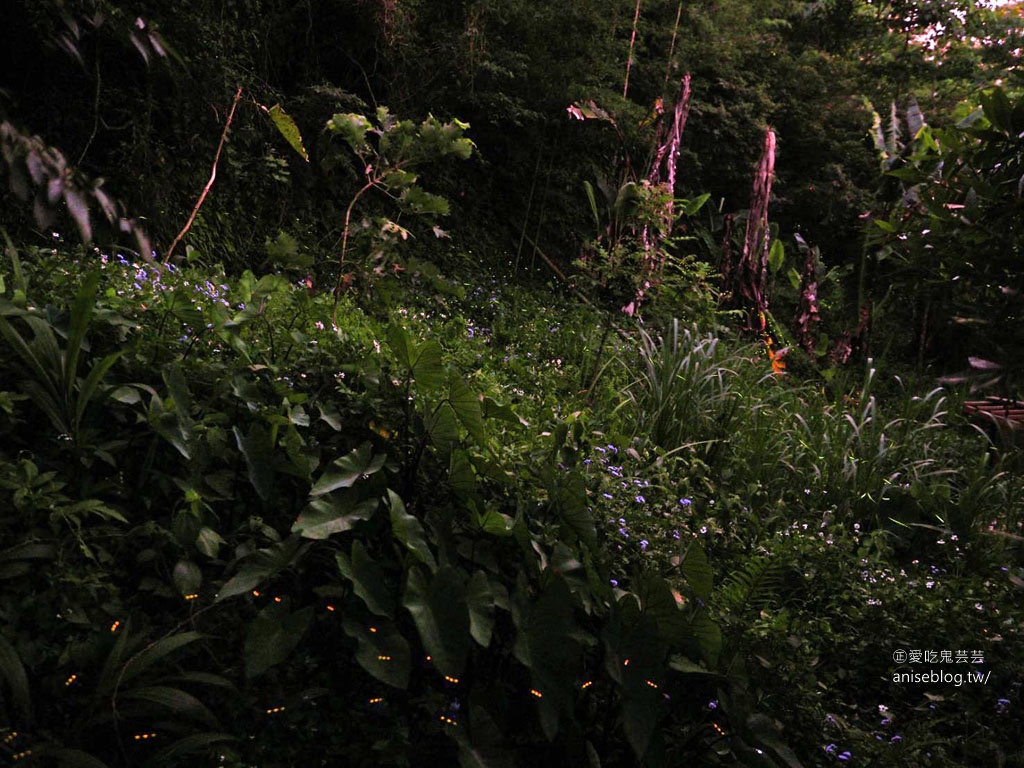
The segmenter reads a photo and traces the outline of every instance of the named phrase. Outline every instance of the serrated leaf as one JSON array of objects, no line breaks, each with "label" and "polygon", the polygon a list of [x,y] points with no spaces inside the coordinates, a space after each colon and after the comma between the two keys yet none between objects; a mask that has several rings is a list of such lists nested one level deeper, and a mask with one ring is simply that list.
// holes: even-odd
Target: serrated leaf
[{"label": "serrated leaf", "polygon": [[335,556],[341,573],[352,582],[355,592],[365,603],[372,613],[392,618],[394,614],[394,598],[388,590],[385,581],[385,570],[369,556],[361,541],[355,540],[352,546],[351,557],[340,552]]},{"label": "serrated leaf", "polygon": [[295,151],[302,156],[305,161],[309,161],[308,155],[303,145],[301,134],[297,125],[293,119],[287,114],[279,104],[276,104],[268,110],[269,116],[277,129]]},{"label": "serrated leaf", "polygon": [[387,458],[385,454],[375,454],[371,442],[365,442],[348,454],[334,461],[320,477],[309,493],[313,497],[322,495],[338,489],[350,487],[362,478],[378,472],[384,465]]},{"label": "serrated leaf", "polygon": [[272,667],[286,660],[297,646],[308,628],[313,615],[313,608],[310,606],[292,614],[277,604],[270,604],[260,612],[250,625],[247,633],[243,651],[246,678],[258,677]]},{"label": "serrated leaf", "polygon": [[373,516],[379,506],[379,500],[374,498],[357,501],[348,496],[340,500],[321,498],[315,499],[306,507],[293,524],[291,532],[312,540],[323,540],[334,534],[349,530],[362,520],[366,520]]}]

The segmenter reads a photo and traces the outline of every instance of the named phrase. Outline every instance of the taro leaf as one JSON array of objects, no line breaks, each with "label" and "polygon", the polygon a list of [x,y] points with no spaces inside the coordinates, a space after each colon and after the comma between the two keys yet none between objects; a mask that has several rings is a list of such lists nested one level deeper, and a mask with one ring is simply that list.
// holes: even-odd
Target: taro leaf
[{"label": "taro leaf", "polygon": [[276,104],[268,110],[269,116],[277,129],[295,151],[302,156],[305,161],[309,161],[308,155],[303,145],[301,134],[295,122],[283,109],[279,104]]},{"label": "taro leaf", "polygon": [[388,342],[399,362],[415,379],[417,383],[430,388],[435,388],[441,385],[444,379],[443,350],[437,342],[429,341],[417,346],[411,339],[408,333],[400,326],[393,324],[388,328]]},{"label": "taro leaf", "polygon": [[658,576],[643,579],[641,585],[640,596],[642,610],[644,614],[650,617],[657,623],[659,636],[672,644],[680,643],[685,637],[687,630],[685,617],[678,605],[667,582]]},{"label": "taro leaf", "polygon": [[487,510],[483,514],[478,515],[477,522],[484,531],[493,535],[504,536],[509,536],[513,534],[514,523],[513,519],[503,513],[499,513],[492,510]]},{"label": "taro leaf", "polygon": [[780,726],[768,716],[761,714],[752,714],[747,719],[746,726],[757,742],[771,750],[788,768],[802,768],[802,764],[792,750],[782,740],[779,734]]},{"label": "taro leaf", "polygon": [[502,405],[498,403],[492,398],[485,396],[482,401],[482,414],[485,419],[495,419],[514,424],[519,424],[523,426],[529,426],[529,422],[517,415],[509,405]]},{"label": "taro leaf", "polygon": [[459,435],[457,418],[452,406],[446,401],[442,401],[425,420],[425,427],[435,445],[442,454],[447,454],[458,441]]},{"label": "taro leaf", "polygon": [[349,496],[338,501],[325,498],[314,499],[300,514],[293,525],[291,531],[309,539],[320,540],[327,539],[330,535],[350,530],[357,522],[371,518],[379,506],[379,500],[374,498],[356,501]]},{"label": "taro leaf", "polygon": [[386,454],[374,454],[372,443],[365,442],[344,456],[334,461],[318,480],[311,490],[310,495],[316,497],[338,489],[351,487],[356,481],[377,472],[383,467],[386,460]]},{"label": "taro leaf", "polygon": [[196,697],[179,689],[166,686],[149,686],[120,693],[121,700],[134,700],[143,701],[161,706],[172,711],[210,725],[216,725],[216,719],[212,712]]},{"label": "taro leaf", "polygon": [[196,564],[190,561],[184,560],[180,560],[175,564],[172,574],[172,578],[175,586],[181,595],[190,595],[198,592],[202,579],[202,572]]},{"label": "taro leaf", "polygon": [[426,387],[433,388],[440,386],[443,382],[444,372],[442,357],[442,347],[436,341],[427,341],[414,350],[412,360],[411,371],[417,383]]},{"label": "taro leaf", "polygon": [[359,642],[355,658],[362,668],[379,680],[396,688],[403,689],[407,687],[410,670],[411,653],[407,642],[391,623],[386,621],[374,621],[368,627],[347,618],[343,623],[345,633]]},{"label": "taro leaf", "polygon": [[690,631],[696,639],[702,655],[708,667],[713,668],[717,665],[722,643],[721,629],[710,617],[706,609],[700,609],[693,618],[690,625]]},{"label": "taro leaf", "polygon": [[281,604],[272,603],[260,612],[249,626],[243,650],[246,676],[250,678],[256,677],[287,658],[297,646],[308,628],[313,615],[312,605],[291,615]]},{"label": "taro leaf", "polygon": [[461,377],[454,374],[449,377],[447,400],[459,421],[479,445],[486,442],[486,436],[484,432],[480,402],[477,396],[470,388]]},{"label": "taro leaf", "polygon": [[715,674],[708,671],[707,669],[692,661],[684,655],[673,655],[669,662],[669,667],[673,670],[681,673],[685,675],[693,675],[712,676]]},{"label": "taro leaf", "polygon": [[18,654],[14,647],[0,634],[0,676],[6,683],[11,695],[11,700],[26,719],[31,718],[31,701],[27,676],[24,667]]},{"label": "taro leaf", "polygon": [[529,610],[525,628],[517,635],[515,651],[517,656],[531,671],[533,688],[542,694],[536,701],[542,727],[546,736],[551,740],[557,733],[560,713],[568,710],[572,699],[577,645],[570,637],[575,628],[572,618],[572,602],[569,589],[563,577],[555,577]]},{"label": "taro leaf", "polygon": [[[300,539],[294,536],[290,538],[258,551],[248,558],[238,573],[222,587],[216,598],[218,602],[233,596],[247,592],[258,586],[261,582],[285,568],[293,565],[304,553],[309,545],[302,545]],[[274,532],[268,525],[265,530]]]},{"label": "taro leaf", "polygon": [[459,729],[451,733],[459,745],[459,768],[513,768],[515,764],[511,751],[504,745],[502,732],[488,711],[478,704],[474,703],[469,706],[468,715],[471,729]]},{"label": "taro leaf", "polygon": [[713,576],[710,564],[702,547],[698,541],[692,541],[688,548],[682,566],[682,572],[696,597],[706,602],[710,601],[713,585]]},{"label": "taro leaf", "polygon": [[405,329],[395,323],[389,326],[387,333],[387,340],[400,365],[408,371],[412,370],[412,361],[414,350],[412,341]]},{"label": "taro leaf", "polygon": [[389,488],[387,502],[389,506],[393,535],[421,561],[429,567],[431,571],[435,571],[437,566],[422,524],[420,520],[407,512],[404,504],[400,497]]},{"label": "taro leaf", "polygon": [[573,472],[567,475],[555,479],[557,485],[551,497],[562,521],[587,547],[592,548],[596,546],[596,531],[593,518],[588,508],[584,478],[577,472]]},{"label": "taro leaf", "polygon": [[340,414],[336,407],[330,403],[319,405],[320,419],[329,425],[335,432],[340,432],[343,426]]},{"label": "taro leaf", "polygon": [[120,683],[124,684],[135,678],[158,661],[168,656],[182,647],[198,640],[202,639],[203,635],[194,631],[186,631],[159,640],[148,646],[127,661],[120,675]]},{"label": "taro leaf", "polygon": [[249,433],[244,435],[237,426],[233,427],[236,442],[245,459],[248,472],[248,477],[261,499],[265,501],[270,501],[274,492],[274,474],[273,457],[274,447],[271,434],[263,425],[254,423],[250,426]]},{"label": "taro leaf", "polygon": [[461,450],[455,450],[452,454],[449,464],[449,481],[453,491],[461,499],[468,499],[475,496],[476,480],[471,460],[467,451]]},{"label": "taro leaf", "polygon": [[487,577],[484,571],[476,571],[468,582],[466,593],[466,598],[470,613],[470,631],[473,638],[479,645],[485,648],[490,645],[494,622],[494,597]]},{"label": "taro leaf", "polygon": [[652,737],[658,724],[658,703],[656,694],[652,693],[641,697],[626,697],[623,702],[623,730],[638,759],[642,761],[651,745]]},{"label": "taro leaf", "polygon": [[336,557],[340,571],[352,584],[357,595],[362,598],[371,612],[377,615],[393,618],[394,612],[394,600],[386,586],[384,569],[368,555],[361,541],[356,540],[352,546],[351,557],[339,552]]},{"label": "taro leaf", "polygon": [[446,566],[437,571],[430,583],[422,568],[414,567],[409,570],[403,604],[409,611],[417,627],[422,645],[439,671],[446,676],[458,677],[462,673],[470,643],[470,618],[462,574],[452,566]]}]

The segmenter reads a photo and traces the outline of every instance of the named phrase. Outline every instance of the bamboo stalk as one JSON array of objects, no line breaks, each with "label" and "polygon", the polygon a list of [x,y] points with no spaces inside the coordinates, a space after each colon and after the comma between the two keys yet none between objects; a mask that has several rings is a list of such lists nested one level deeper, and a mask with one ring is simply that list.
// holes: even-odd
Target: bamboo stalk
[{"label": "bamboo stalk", "polygon": [[631,36],[625,76],[624,81],[623,98],[627,98],[630,73],[633,60],[633,55],[637,33],[641,4],[641,0],[637,0],[636,3]]}]

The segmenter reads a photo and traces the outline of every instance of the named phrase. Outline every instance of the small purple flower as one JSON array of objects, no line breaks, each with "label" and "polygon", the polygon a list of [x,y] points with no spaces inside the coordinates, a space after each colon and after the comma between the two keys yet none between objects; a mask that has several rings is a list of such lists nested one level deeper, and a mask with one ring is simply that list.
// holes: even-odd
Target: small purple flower
[{"label": "small purple flower", "polygon": [[672,538],[676,540],[680,539],[680,533],[678,530],[674,530],[672,534]]},{"label": "small purple flower", "polygon": [[619,583],[616,579],[610,579],[610,584],[614,589],[614,587],[618,587]]},{"label": "small purple flower", "polygon": [[997,700],[996,710],[999,715],[1005,715],[1009,710],[1010,702],[1007,698],[1001,698]]},{"label": "small purple flower", "polygon": [[613,498],[612,494],[603,491],[602,496],[607,499],[613,499]]},{"label": "small purple flower", "polygon": [[624,527],[619,529],[619,533],[625,538],[629,538],[629,533]]},{"label": "small purple flower", "polygon": [[838,760],[845,762],[850,760],[852,757],[851,751],[844,751],[838,755]]},{"label": "small purple flower", "polygon": [[640,541],[640,547],[642,551],[646,551],[649,545],[649,542],[645,539],[644,539]]},{"label": "small purple flower", "polygon": [[835,754],[837,750],[837,746],[833,743],[831,743],[824,748],[827,754]]},{"label": "small purple flower", "polygon": [[635,498],[636,503],[641,504],[645,503],[645,498],[641,495],[637,495]]},{"label": "small purple flower", "polygon": [[897,744],[903,741],[901,734],[895,734],[890,740],[890,744]]},{"label": "small purple flower", "polygon": [[692,500],[688,498],[681,498],[679,501],[679,505],[687,507],[691,505],[692,504]]},{"label": "small purple flower", "polygon": [[718,708],[718,704],[717,700],[712,700],[708,702],[707,706],[709,710],[713,711],[717,709]]}]

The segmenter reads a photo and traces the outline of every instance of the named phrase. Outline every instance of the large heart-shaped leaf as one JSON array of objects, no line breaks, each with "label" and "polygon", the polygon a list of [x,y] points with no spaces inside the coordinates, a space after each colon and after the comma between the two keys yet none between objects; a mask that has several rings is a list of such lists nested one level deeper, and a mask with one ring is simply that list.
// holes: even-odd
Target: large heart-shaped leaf
[{"label": "large heart-shaped leaf", "polygon": [[350,530],[357,522],[371,518],[379,506],[379,500],[374,498],[357,501],[349,496],[339,500],[323,498],[315,499],[305,508],[293,524],[292,533],[297,533],[307,539],[322,540],[333,534]]},{"label": "large heart-shaped leaf", "polygon": [[246,676],[250,678],[257,677],[272,667],[286,659],[300,642],[308,627],[313,615],[313,610],[311,606],[292,614],[280,604],[272,603],[262,610],[249,626],[243,650]]},{"label": "large heart-shaped leaf", "polygon": [[389,506],[393,533],[396,538],[432,571],[436,570],[436,563],[432,552],[429,546],[426,534],[422,524],[419,519],[408,513],[400,497],[393,491],[389,489],[387,500]]},{"label": "large heart-shaped leaf", "polygon": [[467,603],[463,575],[452,566],[446,566],[437,571],[432,580],[428,580],[428,575],[419,567],[410,568],[406,584],[404,605],[409,611],[417,627],[422,644],[438,669],[447,676],[458,677],[462,673],[470,643],[470,615]]},{"label": "large heart-shaped leaf", "polygon": [[344,456],[334,461],[321,476],[313,487],[310,493],[312,497],[320,496],[342,488],[349,488],[359,480],[377,472],[384,466],[387,458],[385,454],[375,454],[371,442],[365,442],[360,446]]},{"label": "large heart-shaped leaf", "polygon": [[407,687],[410,670],[411,652],[407,641],[389,621],[373,620],[371,624],[365,625],[347,618],[343,623],[345,633],[359,642],[355,658],[362,668],[379,680],[396,688],[403,689]]},{"label": "large heart-shaped leaf", "polygon": [[394,610],[394,598],[387,588],[385,581],[385,570],[370,557],[362,543],[358,540],[353,543],[350,557],[341,552],[337,554],[336,558],[341,573],[352,582],[356,594],[361,597],[372,613],[393,618]]}]

